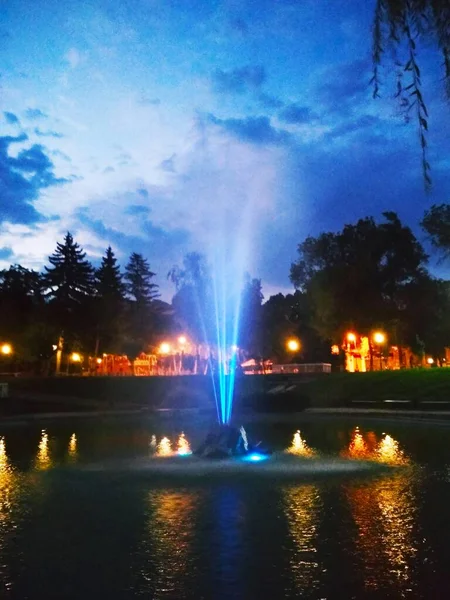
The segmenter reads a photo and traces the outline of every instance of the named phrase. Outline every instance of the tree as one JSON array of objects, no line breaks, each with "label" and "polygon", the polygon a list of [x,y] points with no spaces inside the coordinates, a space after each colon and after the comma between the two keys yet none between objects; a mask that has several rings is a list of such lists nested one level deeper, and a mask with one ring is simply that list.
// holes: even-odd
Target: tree
[{"label": "tree", "polygon": [[154,313],[153,315],[154,302],[160,295],[158,290],[159,286],[152,281],[156,274],[151,271],[147,260],[140,254],[136,253],[132,253],[126,266],[124,278],[125,282],[125,287],[128,298],[128,327],[130,339],[130,348],[135,353],[143,350],[147,348],[151,342],[153,331]]},{"label": "tree", "polygon": [[396,66],[397,91],[396,95],[407,118],[413,110],[416,116],[419,131],[422,154],[422,165],[425,184],[430,185],[430,166],[427,159],[427,150],[426,133],[428,129],[428,113],[422,90],[421,72],[418,62],[418,46],[422,42],[429,47],[432,41],[442,54],[444,71],[444,80],[447,96],[450,100],[450,5],[448,0],[377,0],[375,10],[373,30],[373,56],[374,74],[372,80],[374,97],[378,97],[380,89],[380,68],[383,56],[388,48],[392,50],[393,60]]},{"label": "tree", "polygon": [[442,252],[444,258],[447,259],[450,257],[450,204],[442,204],[438,205],[433,205],[425,214],[421,224],[422,226],[429,236],[433,245]]},{"label": "tree", "polygon": [[240,324],[238,345],[248,352],[253,357],[262,356],[262,321],[262,302],[264,298],[260,279],[253,279],[247,274],[242,293],[240,316]]},{"label": "tree", "polygon": [[117,352],[119,348],[124,326],[125,287],[117,260],[110,246],[107,249],[100,266],[95,273],[97,331],[96,350],[97,354],[100,341],[105,352]]},{"label": "tree", "polygon": [[184,257],[182,267],[174,266],[168,274],[168,279],[176,286],[176,292],[172,300],[173,310],[181,328],[187,332],[192,339],[199,343],[204,343],[215,339],[213,332],[214,321],[213,314],[213,297],[211,272],[210,267],[205,256],[196,252],[191,252]]},{"label": "tree", "polygon": [[373,327],[383,327],[389,331],[402,317],[402,295],[405,287],[425,274],[426,255],[410,228],[403,226],[395,213],[387,212],[384,216],[385,222],[378,224],[371,218],[360,219],[355,225],[346,225],[340,233],[323,233],[316,238],[308,237],[299,247],[299,260],[291,266],[291,280],[296,287],[306,293],[312,308],[312,324],[323,338],[339,339],[348,328],[356,327],[359,331],[368,333]]},{"label": "tree", "polygon": [[139,305],[149,305],[155,299],[159,297],[158,285],[151,281],[156,275],[151,271],[147,260],[140,254],[133,252],[130,257],[128,264],[126,266],[124,278],[126,282],[126,290],[128,295]]},{"label": "tree", "polygon": [[49,301],[49,307],[52,322],[59,330],[60,339],[62,335],[67,343],[84,346],[89,338],[92,328],[92,302],[94,290],[94,272],[93,268],[79,244],[74,241],[69,231],[65,237],[63,243],[58,242],[55,252],[49,257],[50,267],[45,267],[44,283],[46,288],[46,295]]},{"label": "tree", "polygon": [[36,361],[41,364],[52,355],[52,345],[54,341],[54,334],[47,325],[46,312],[46,306],[43,294],[43,278],[38,272],[27,269],[19,265],[12,265],[9,269],[0,271],[0,330],[4,339],[12,343],[14,350],[14,357],[24,361]]},{"label": "tree", "polygon": [[72,235],[68,232],[65,237],[63,243],[58,242],[55,252],[49,257],[49,261],[52,267],[45,267],[46,274],[45,279],[45,283],[48,290],[47,294],[48,298],[58,304],[62,309],[70,311],[75,307],[80,305],[86,298],[92,295],[93,289],[93,279],[94,271],[92,266],[86,259],[86,255],[78,243],[74,242]]}]

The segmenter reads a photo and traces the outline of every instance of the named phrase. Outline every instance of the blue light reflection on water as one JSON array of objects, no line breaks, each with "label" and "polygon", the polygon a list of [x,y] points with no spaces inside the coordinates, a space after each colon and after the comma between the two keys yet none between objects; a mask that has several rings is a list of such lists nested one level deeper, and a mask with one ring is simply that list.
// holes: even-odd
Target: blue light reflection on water
[{"label": "blue light reflection on water", "polygon": [[245,456],[244,456],[242,460],[246,462],[258,462],[267,460],[269,457],[268,455],[257,453],[252,453]]}]

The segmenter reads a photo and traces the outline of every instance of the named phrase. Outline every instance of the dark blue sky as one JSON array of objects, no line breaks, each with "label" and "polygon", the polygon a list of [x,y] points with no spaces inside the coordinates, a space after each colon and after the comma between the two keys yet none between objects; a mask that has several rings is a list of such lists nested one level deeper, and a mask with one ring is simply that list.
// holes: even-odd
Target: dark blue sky
[{"label": "dark blue sky", "polygon": [[189,250],[208,251],[222,228],[221,210],[228,206],[230,235],[242,212],[253,215],[249,221],[250,256],[245,267],[263,280],[265,295],[289,288],[288,273],[298,243],[308,235],[338,228],[365,215],[379,216],[383,210],[393,210],[414,227],[430,203],[449,201],[450,128],[449,109],[443,98],[439,55],[427,47],[422,57],[425,96],[431,112],[429,137],[434,189],[428,197],[424,193],[415,120],[405,125],[393,97],[394,86],[389,70],[383,71],[383,99],[374,101],[369,87],[373,1],[320,2],[316,0],[224,0],[220,1],[158,0],[60,2],[55,0],[10,0],[2,9],[0,71],[2,75],[0,149],[0,267],[16,261],[39,269],[68,228],[96,262],[110,243],[123,263],[132,250],[146,254],[166,296],[170,293],[165,274]]}]

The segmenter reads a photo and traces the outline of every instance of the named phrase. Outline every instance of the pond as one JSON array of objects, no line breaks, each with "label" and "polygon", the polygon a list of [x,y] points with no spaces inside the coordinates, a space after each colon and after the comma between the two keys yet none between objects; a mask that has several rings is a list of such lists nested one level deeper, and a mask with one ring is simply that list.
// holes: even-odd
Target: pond
[{"label": "pond", "polygon": [[49,421],[44,425],[0,425],[0,598],[116,599],[137,598],[211,599],[354,598],[445,598],[450,592],[450,425],[304,416],[279,421],[245,423],[250,437],[263,440],[280,451],[290,447],[296,430],[312,452],[295,460],[319,462],[327,455],[372,465],[373,469],[340,473],[297,474],[293,477],[261,476],[249,471],[248,476],[200,477],[154,477],[153,472],[133,467],[164,458],[150,458],[152,434],[159,445],[166,436],[176,451],[181,431],[192,447],[199,442],[207,426],[193,419],[129,419]]}]

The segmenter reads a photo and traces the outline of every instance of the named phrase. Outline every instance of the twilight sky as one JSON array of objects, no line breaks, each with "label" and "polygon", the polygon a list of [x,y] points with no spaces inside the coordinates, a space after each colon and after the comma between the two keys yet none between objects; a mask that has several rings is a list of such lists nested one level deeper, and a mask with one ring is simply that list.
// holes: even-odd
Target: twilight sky
[{"label": "twilight sky", "polygon": [[265,295],[290,289],[288,274],[297,246],[307,235],[336,229],[365,215],[379,216],[383,210],[396,210],[402,219],[414,227],[430,203],[450,201],[450,119],[441,84],[440,57],[427,47],[423,56],[425,96],[431,112],[429,137],[433,184],[431,195],[424,194],[415,121],[405,124],[393,99],[393,82],[386,70],[382,100],[371,100],[370,35],[374,1],[290,0],[82,0],[68,3],[57,0],[10,0],[0,3],[0,269],[13,262],[39,269],[68,229],[96,263],[110,243],[123,265],[131,251],[142,252],[149,260],[166,300],[173,291],[166,279],[167,271],[189,251],[206,251],[221,232],[223,208],[227,207],[229,231],[252,240],[247,269],[263,281]]}]

